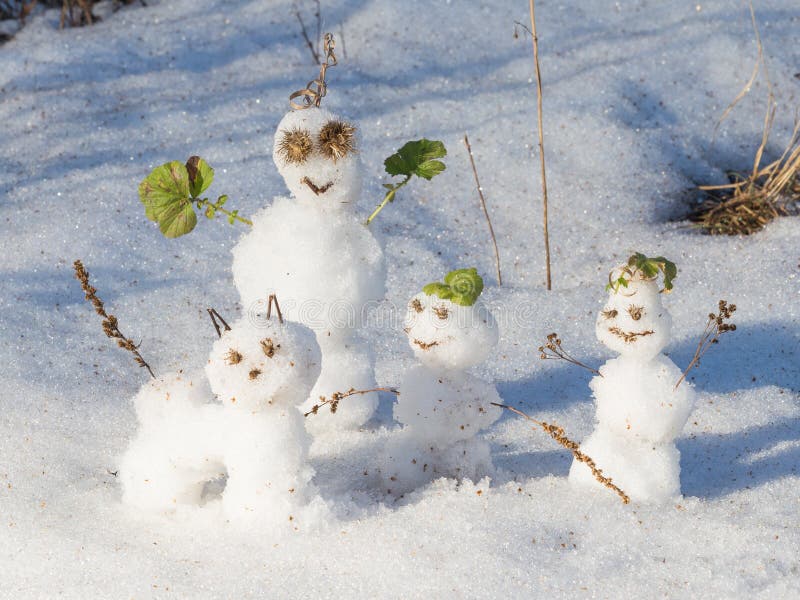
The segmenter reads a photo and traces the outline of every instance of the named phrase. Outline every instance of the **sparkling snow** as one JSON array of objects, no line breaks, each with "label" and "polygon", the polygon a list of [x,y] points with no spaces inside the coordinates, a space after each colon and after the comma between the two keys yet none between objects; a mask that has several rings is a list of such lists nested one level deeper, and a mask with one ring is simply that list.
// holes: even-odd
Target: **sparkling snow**
[{"label": "sparkling snow", "polygon": [[[232,318],[243,311],[231,274],[231,250],[247,227],[202,219],[193,233],[179,240],[165,240],[145,217],[135,189],[155,165],[199,154],[217,170],[210,193],[230,195],[229,205],[249,216],[288,191],[272,160],[273,132],[288,108],[288,96],[317,75],[288,1],[148,0],[147,8],[134,4],[87,28],[58,31],[58,10],[37,16],[0,50],[0,214],[1,223],[0,356],[5,392],[0,403],[0,597],[437,597],[797,597],[800,593],[800,231],[797,218],[781,219],[751,238],[710,238],[685,227],[686,190],[696,183],[725,182],[725,169],[747,170],[760,140],[765,88],[758,82],[710,142],[715,122],[749,77],[757,51],[746,5],[733,2],[537,2],[555,289],[545,291],[530,39],[513,21],[527,22],[527,2],[324,0],[324,26],[343,38],[324,106],[359,123],[365,177],[358,211],[365,217],[383,196],[382,160],[411,138],[441,139],[448,148],[447,170],[430,182],[412,181],[370,226],[385,242],[388,294],[363,332],[376,355],[377,384],[394,387],[415,361],[402,329],[406,303],[422,286],[454,268],[476,266],[487,284],[482,298],[498,320],[500,343],[474,375],[494,382],[503,400],[584,439],[595,422],[588,373],[560,362],[539,360],[536,348],[555,330],[573,356],[596,367],[615,355],[596,341],[594,326],[608,271],[635,250],[667,256],[680,267],[674,293],[663,300],[674,320],[667,355],[681,368],[689,362],[706,317],[720,298],[736,303],[736,332],[725,336],[691,375],[698,401],[679,439],[683,500],[665,506],[623,505],[613,493],[575,490],[566,479],[572,456],[511,413],[485,431],[497,474],[476,483],[440,479],[398,501],[383,495],[375,458],[400,429],[392,419],[393,396],[383,393],[377,415],[364,429],[320,437],[309,448],[314,486],[333,514],[318,527],[272,536],[229,526],[217,515],[146,516],[123,505],[118,462],[138,428],[132,399],[148,376],[106,338],[72,274],[72,260],[82,258],[102,299],[157,373],[201,370],[217,336],[205,313],[210,305]],[[756,11],[779,106],[769,156],[784,149],[800,97],[799,11],[791,0],[756,1]],[[468,130],[500,247],[505,285],[496,287],[490,242],[462,139]]]}]

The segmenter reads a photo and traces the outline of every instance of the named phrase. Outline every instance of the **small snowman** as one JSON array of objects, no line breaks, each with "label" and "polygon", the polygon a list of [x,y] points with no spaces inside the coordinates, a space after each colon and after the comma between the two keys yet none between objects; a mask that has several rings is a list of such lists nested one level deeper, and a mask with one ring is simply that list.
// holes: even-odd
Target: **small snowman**
[{"label": "small snowman", "polygon": [[305,399],[320,371],[320,351],[312,331],[299,324],[272,319],[255,322],[245,318],[223,331],[213,346],[205,371],[211,391],[221,403],[208,403],[201,377],[185,378],[174,375],[147,384],[134,400],[141,425],[139,432],[123,459],[121,470],[125,502],[139,507],[159,511],[173,509],[180,505],[201,505],[204,487],[212,480],[228,475],[221,497],[222,510],[229,520],[249,524],[291,524],[310,504],[319,507],[321,503],[310,482],[314,472],[308,463],[309,439],[298,407]]},{"label": "small snowman", "polygon": [[483,281],[474,268],[450,272],[445,278],[445,283],[434,283],[427,286],[409,302],[405,330],[414,353],[421,364],[412,368],[405,374],[400,386],[398,400],[394,408],[394,418],[404,426],[398,436],[386,448],[382,463],[382,475],[385,488],[389,494],[401,495],[440,477],[468,478],[475,481],[494,472],[488,443],[476,436],[500,417],[501,409],[491,404],[501,402],[495,386],[464,371],[484,361],[498,341],[498,327],[490,312],[478,298],[483,288]]},{"label": "small snowman", "polygon": [[[662,351],[670,340],[671,318],[662,303],[663,292],[670,292],[677,271],[672,263],[661,257],[651,259],[636,253],[627,263],[611,272],[608,301],[596,320],[596,338],[620,356],[605,363],[590,383],[596,403],[596,429],[580,446],[601,467],[604,475],[609,477],[634,500],[658,503],[680,498],[680,455],[674,441],[682,430],[693,408],[695,395],[690,385],[676,386],[682,372]],[[600,486],[585,464],[574,461],[568,475],[573,484]],[[664,289],[660,291],[657,279],[659,270],[664,271]]]},{"label": "small snowman", "polygon": [[[233,248],[233,279],[246,309],[252,307],[270,290],[280,289],[284,308],[289,319],[304,323],[315,331],[322,353],[322,372],[303,409],[307,410],[324,396],[354,388],[367,389],[376,387],[372,353],[357,336],[367,306],[381,300],[385,294],[385,266],[382,248],[355,212],[362,188],[356,125],[320,107],[318,102],[294,106],[279,123],[274,139],[273,159],[293,197],[276,197],[271,204],[253,216],[253,229]],[[322,413],[308,425],[316,431],[335,428],[358,428],[371,417],[378,403],[377,395],[373,393],[351,398],[336,414]]]}]

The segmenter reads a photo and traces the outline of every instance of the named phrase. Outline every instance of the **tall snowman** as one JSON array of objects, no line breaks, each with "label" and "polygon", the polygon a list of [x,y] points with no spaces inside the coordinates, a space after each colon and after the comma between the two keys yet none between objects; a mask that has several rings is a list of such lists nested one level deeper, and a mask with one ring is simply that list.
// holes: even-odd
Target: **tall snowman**
[{"label": "tall snowman", "polygon": [[[608,476],[634,500],[646,502],[665,502],[680,497],[680,454],[673,441],[681,432],[693,408],[695,395],[688,382],[676,388],[682,372],[662,351],[670,340],[671,318],[662,303],[662,294],[657,281],[658,269],[652,266],[665,259],[649,259],[637,253],[627,264],[611,272],[608,299],[596,322],[596,334],[601,343],[621,355],[605,363],[590,383],[596,403],[596,429],[581,445],[582,450],[602,466],[604,475]],[[584,463],[573,461],[569,476],[571,482],[579,485],[600,486]],[[675,275],[674,264],[664,261],[668,266],[665,270],[665,289],[671,288],[671,278]]]},{"label": "tall snowman", "polygon": [[475,269],[461,269],[447,274],[444,283],[429,284],[409,302],[405,330],[414,353],[420,363],[406,372],[398,389],[399,394],[393,415],[404,427],[384,449],[381,464],[384,487],[387,493],[399,496],[440,477],[477,480],[494,472],[489,445],[478,433],[493,424],[501,415],[501,409],[493,404],[502,402],[493,384],[478,378],[465,371],[486,359],[498,342],[498,327],[492,315],[478,298],[484,284]]},{"label": "tall snowman", "polygon": [[[328,58],[317,81],[317,93],[308,88],[291,96],[306,95],[306,105],[295,104],[279,123],[274,139],[273,159],[292,196],[280,197],[252,217],[253,226],[233,250],[233,276],[245,310],[252,310],[271,293],[278,292],[286,318],[306,324],[315,332],[322,351],[322,372],[304,407],[304,411],[319,402],[319,397],[352,389],[376,388],[372,354],[358,336],[366,308],[385,296],[385,265],[381,246],[355,212],[361,189],[361,169],[355,125],[320,107],[318,102],[325,93],[324,70],[335,63],[331,40],[326,40]],[[378,403],[377,395],[372,393],[350,398],[335,414],[323,412],[307,424],[314,431],[360,427],[371,417]]]}]

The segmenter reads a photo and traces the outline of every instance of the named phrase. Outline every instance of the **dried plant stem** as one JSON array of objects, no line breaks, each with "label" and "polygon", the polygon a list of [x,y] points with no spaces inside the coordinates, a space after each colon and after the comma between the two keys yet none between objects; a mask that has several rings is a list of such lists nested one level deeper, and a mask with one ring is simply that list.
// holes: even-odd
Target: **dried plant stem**
[{"label": "dried plant stem", "polygon": [[102,301],[97,295],[97,291],[89,282],[89,274],[80,260],[75,260],[74,263],[75,276],[79,281],[84,292],[86,300],[92,303],[96,313],[103,318],[102,324],[103,330],[107,337],[117,340],[118,346],[132,353],[137,364],[141,367],[146,368],[150,375],[155,378],[154,374],[148,363],[144,360],[138,350],[139,346],[135,344],[132,340],[128,338],[119,330],[117,318],[112,314],[107,314]]},{"label": "dried plant stem", "polygon": [[212,321],[212,323],[219,337],[223,336],[222,335],[221,329],[217,321],[218,318],[226,331],[230,331],[231,328],[222,316],[213,308],[207,308],[207,311]]},{"label": "dried plant stem", "polygon": [[68,18],[69,26],[75,26],[80,24],[80,20],[76,21],[73,12],[74,3],[80,7],[82,16],[86,25],[91,25],[95,18],[92,12],[93,4],[93,0],[62,0],[59,28],[63,29]]},{"label": "dried plant stem", "polygon": [[227,210],[216,204],[212,203],[206,198],[196,199],[198,209],[207,209],[211,206],[216,211],[220,212],[227,216],[230,222],[234,220],[252,226],[252,221]]},{"label": "dried plant stem", "polygon": [[708,319],[707,323],[691,361],[675,385],[676,390],[686,377],[689,371],[697,365],[702,357],[712,344],[718,343],[720,336],[724,333],[736,330],[736,325],[727,322],[736,310],[736,304],[729,304],[724,300],[720,300],[718,304],[719,314],[710,313]]},{"label": "dried plant stem", "polygon": [[539,347],[540,359],[547,360],[559,359],[588,370],[596,375],[603,376],[599,371],[579,361],[563,350],[561,341],[557,333],[552,333],[547,336],[547,341],[545,345]]},{"label": "dried plant stem", "polygon": [[529,0],[529,8],[530,16],[537,89],[537,127],[541,175],[541,180],[543,199],[543,212],[544,240],[546,264],[546,284],[547,290],[551,290],[551,268],[548,221],[548,199],[545,162],[543,131],[543,122],[542,89],[538,50],[538,39],[535,18],[535,0]]},{"label": "dried plant stem", "polygon": [[488,211],[486,203],[480,183],[477,171],[471,146],[466,131],[464,137],[464,141],[469,157],[482,209],[484,213],[488,226],[494,249],[497,276],[498,280],[498,285],[502,286],[502,279],[499,253],[496,238]]},{"label": "dried plant stem", "polygon": [[328,399],[324,396],[320,396],[320,402],[312,407],[310,411],[304,413],[304,418],[312,414],[317,414],[320,409],[325,406],[329,406],[332,413],[337,411],[339,402],[343,399],[355,395],[361,395],[374,392],[386,392],[399,395],[399,391],[393,388],[383,387],[371,388],[373,389],[359,390],[352,388],[346,392],[334,392]]},{"label": "dried plant stem", "polygon": [[317,11],[315,14],[317,21],[317,43],[312,42],[309,35],[305,24],[299,10],[296,5],[293,9],[294,14],[300,25],[301,29],[301,33],[308,48],[312,55],[312,58],[315,64],[320,63],[320,56],[318,48],[319,33],[321,26],[321,14],[319,8],[319,2],[317,2]]},{"label": "dried plant stem", "polygon": [[504,404],[492,403],[493,405],[510,411],[522,417],[540,428],[559,444],[570,451],[576,460],[585,464],[589,467],[593,475],[597,481],[609,489],[615,492],[622,500],[623,504],[628,504],[631,500],[626,493],[612,482],[612,479],[603,475],[602,469],[599,469],[593,459],[581,451],[579,444],[569,439],[566,435],[562,427],[558,425],[536,420],[520,410]]},{"label": "dried plant stem", "polygon": [[278,301],[276,294],[270,294],[268,298],[268,304],[266,317],[268,320],[271,318],[271,314],[273,303],[274,303],[278,317],[280,323],[283,324],[284,320],[282,314]]}]

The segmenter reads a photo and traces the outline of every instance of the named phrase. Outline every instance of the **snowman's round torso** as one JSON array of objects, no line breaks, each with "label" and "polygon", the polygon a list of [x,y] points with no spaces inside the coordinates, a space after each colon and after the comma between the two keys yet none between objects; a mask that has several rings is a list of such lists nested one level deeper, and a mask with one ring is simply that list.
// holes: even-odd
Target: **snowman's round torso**
[{"label": "snowman's round torso", "polygon": [[596,400],[596,416],[599,427],[613,432],[625,438],[631,438],[655,443],[670,442],[679,435],[693,408],[695,394],[690,385],[686,384],[675,389],[675,384],[681,376],[681,371],[667,356],[659,354],[645,362],[624,356],[610,360],[600,368],[600,374],[589,383]]},{"label": "snowman's round torso", "polygon": [[435,371],[423,365],[418,365],[407,372],[399,388],[400,394],[394,408],[394,416],[397,421],[407,427],[414,437],[440,447],[473,437],[496,421],[500,417],[501,409],[491,403],[501,403],[500,398],[494,386],[467,373],[455,371]]},{"label": "snowman's round torso", "polygon": [[246,311],[262,303],[273,291],[279,296],[283,313],[288,319],[303,322],[318,333],[333,330],[354,329],[362,318],[362,308],[366,303],[379,301],[384,295],[385,268],[382,249],[370,232],[348,212],[327,212],[290,198],[277,198],[272,205],[254,215],[252,229],[233,250],[233,275]]}]

